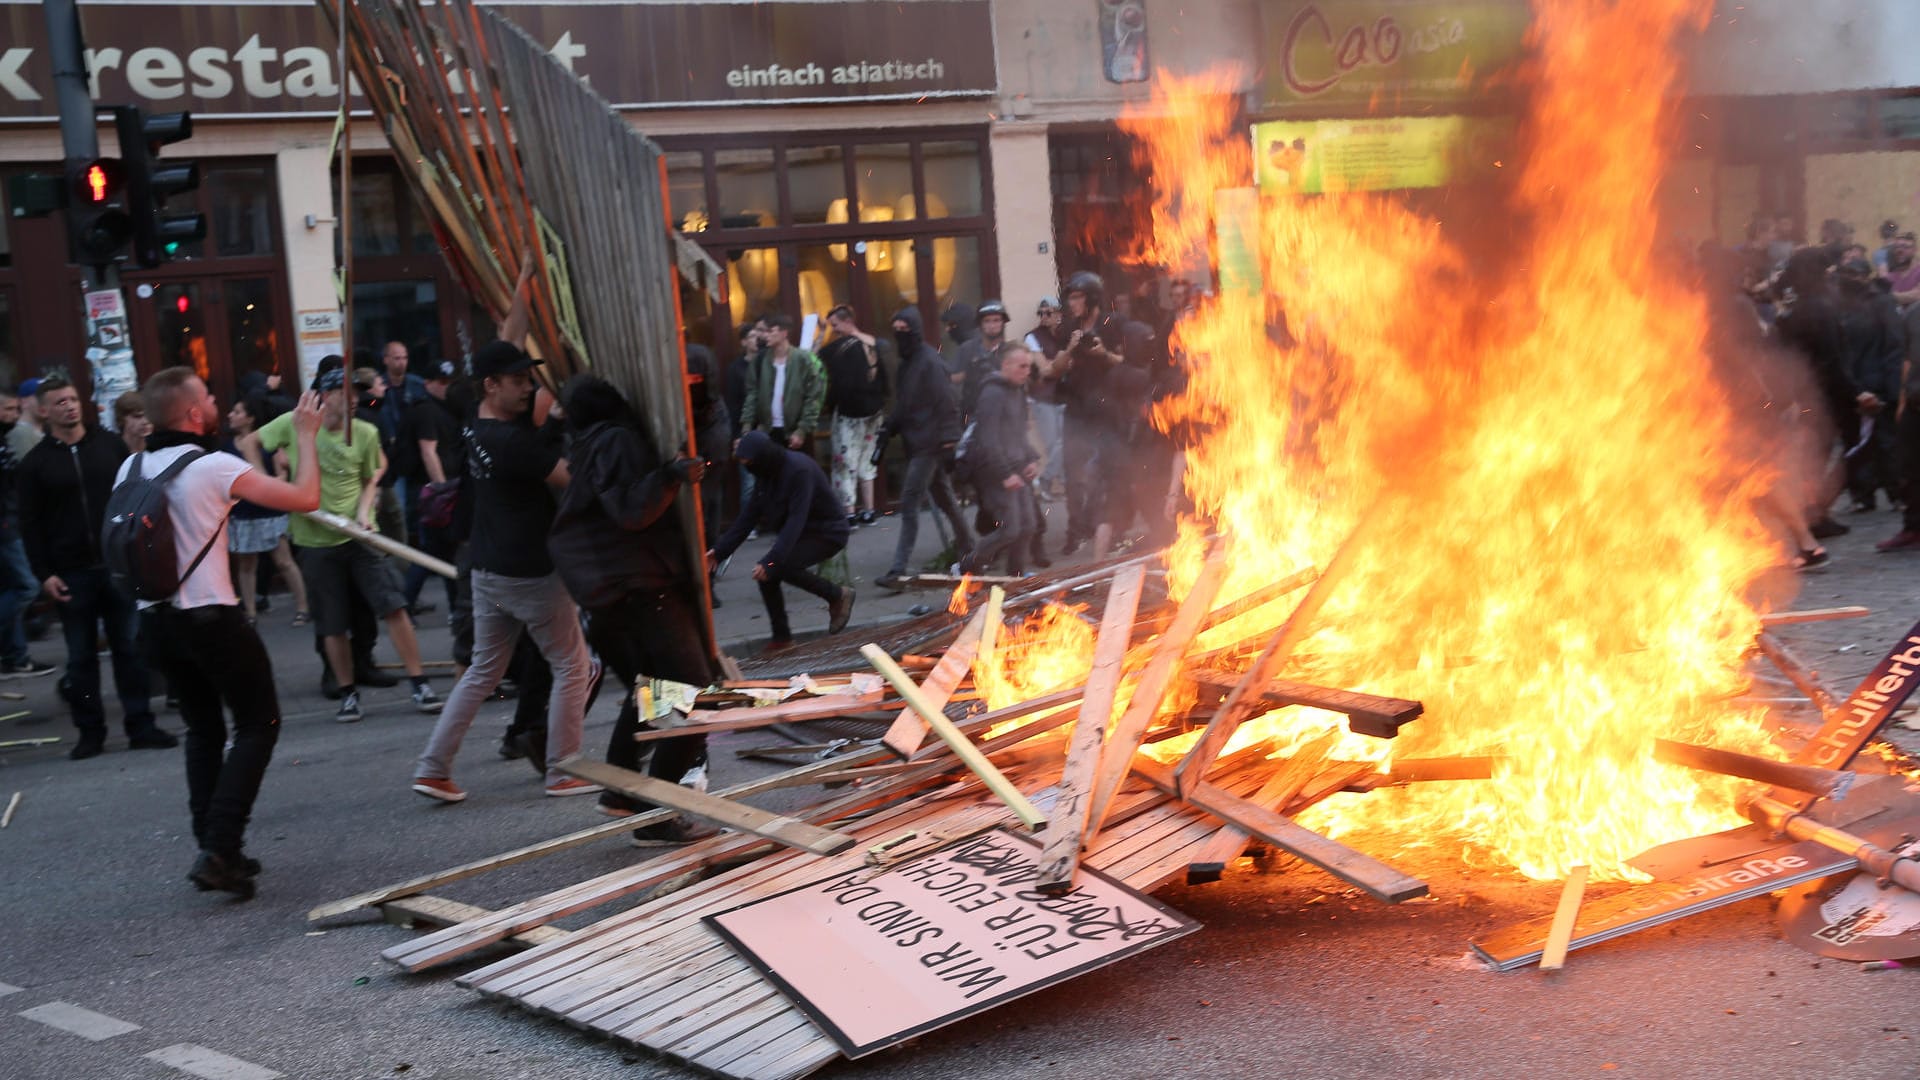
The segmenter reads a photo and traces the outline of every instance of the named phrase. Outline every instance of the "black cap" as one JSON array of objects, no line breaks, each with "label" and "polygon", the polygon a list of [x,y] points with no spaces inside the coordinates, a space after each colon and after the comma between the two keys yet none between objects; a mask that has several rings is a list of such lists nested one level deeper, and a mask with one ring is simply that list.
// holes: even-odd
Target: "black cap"
[{"label": "black cap", "polygon": [[328,367],[323,365],[316,376],[312,385],[313,390],[319,392],[325,392],[342,389],[345,384],[345,373],[344,368],[338,365]]},{"label": "black cap", "polygon": [[451,360],[443,359],[428,365],[424,378],[429,381],[436,380],[452,380],[456,374],[456,368]]},{"label": "black cap", "polygon": [[472,368],[474,378],[481,379],[529,370],[540,363],[519,348],[506,341],[496,340],[482,347],[474,354]]}]

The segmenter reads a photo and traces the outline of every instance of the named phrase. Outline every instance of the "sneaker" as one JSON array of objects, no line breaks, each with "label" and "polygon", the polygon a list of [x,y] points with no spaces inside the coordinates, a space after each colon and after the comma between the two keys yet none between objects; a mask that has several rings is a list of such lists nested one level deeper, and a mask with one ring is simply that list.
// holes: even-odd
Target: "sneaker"
[{"label": "sneaker", "polygon": [[846,515],[846,522],[850,530],[856,528],[861,524],[858,513],[854,513]]},{"label": "sneaker", "polygon": [[709,789],[707,765],[704,761],[689,770],[678,782],[679,785],[700,793],[706,793]]},{"label": "sneaker", "polygon": [[104,735],[91,735],[83,733],[78,741],[68,754],[70,760],[83,760],[100,755],[104,750]]},{"label": "sneaker", "polygon": [[444,701],[438,697],[430,685],[421,684],[415,687],[412,692],[411,698],[418,712],[431,714],[440,712],[444,706]]},{"label": "sneaker", "polygon": [[443,802],[456,803],[466,799],[466,793],[449,779],[417,777],[412,781],[411,788],[415,793]]},{"label": "sneaker", "polygon": [[604,791],[603,786],[573,777],[568,777],[545,786],[545,794],[551,797],[561,797],[594,794]]},{"label": "sneaker", "polygon": [[631,841],[632,846],[639,848],[653,848],[683,845],[719,835],[720,829],[703,822],[678,817],[634,830]]},{"label": "sneaker", "polygon": [[1877,551],[1884,552],[1908,551],[1920,548],[1920,532],[1911,531],[1903,529],[1894,536],[1875,545]]},{"label": "sneaker", "polygon": [[883,588],[896,593],[904,591],[908,587],[904,573],[896,570],[890,570],[876,580],[876,584]]},{"label": "sneaker", "polygon": [[877,522],[877,513],[872,509],[866,509],[858,512],[856,516],[862,525],[871,525]]},{"label": "sneaker", "polygon": [[172,749],[179,746],[179,738],[151,723],[143,728],[128,732],[129,749]]},{"label": "sneaker", "polygon": [[224,891],[244,900],[255,896],[255,883],[253,875],[247,873],[241,859],[229,859],[213,852],[203,850],[196,859],[187,877],[200,891]]},{"label": "sneaker", "polygon": [[829,635],[841,633],[848,624],[857,593],[852,587],[842,587],[838,598],[829,604],[830,619],[828,630]]},{"label": "sneaker", "polygon": [[1817,547],[1813,549],[1800,551],[1794,558],[1791,563],[1794,569],[1804,571],[1822,568],[1830,564],[1831,557],[1828,551],[1823,547]]},{"label": "sneaker", "polygon": [[0,664],[0,678],[11,679],[40,677],[51,674],[57,669],[52,665],[40,663],[28,656],[16,661],[7,661]]},{"label": "sneaker", "polygon": [[363,719],[358,690],[345,693],[342,697],[340,706],[334,718],[336,722],[343,723],[357,722]]}]

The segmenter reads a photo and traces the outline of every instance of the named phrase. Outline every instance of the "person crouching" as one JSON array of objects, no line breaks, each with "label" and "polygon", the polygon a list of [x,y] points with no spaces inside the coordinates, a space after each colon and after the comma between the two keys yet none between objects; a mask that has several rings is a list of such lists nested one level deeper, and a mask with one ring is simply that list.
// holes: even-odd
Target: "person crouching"
[{"label": "person crouching", "polygon": [[839,633],[847,624],[856,594],[851,587],[837,586],[809,569],[844,549],[849,537],[846,509],[833,493],[825,473],[809,455],[778,446],[764,431],[750,431],[736,444],[735,457],[755,479],[752,501],[717,544],[706,553],[709,574],[737,549],[755,526],[779,530],[775,541],[753,569],[769,618],[771,634],[767,652],[780,651],[793,645],[781,584],[790,583],[829,602],[829,634]]}]

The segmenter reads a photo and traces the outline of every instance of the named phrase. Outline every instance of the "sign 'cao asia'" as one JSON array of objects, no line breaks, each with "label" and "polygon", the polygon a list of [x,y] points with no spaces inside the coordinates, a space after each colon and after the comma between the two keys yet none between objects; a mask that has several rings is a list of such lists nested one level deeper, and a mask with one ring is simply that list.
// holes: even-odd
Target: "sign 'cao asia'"
[{"label": "sign 'cao asia'", "polygon": [[859,869],[705,918],[707,923],[763,972],[852,1058],[864,1055],[1196,931],[1199,924],[1110,878],[1082,867],[1069,894],[1051,897],[1033,888],[1040,874],[1038,845],[1024,836],[989,831],[880,873]]},{"label": "sign 'cao asia'", "polygon": [[1521,56],[1530,15],[1523,0],[1268,0],[1260,7],[1264,35],[1262,112],[1275,113],[1352,109],[1387,111],[1411,103],[1455,103]]},{"label": "sign 'cao asia'", "polygon": [[[504,3],[490,6],[516,23],[617,108],[993,95],[997,88],[990,0],[915,0],[907,3],[829,2],[726,3]],[[220,3],[84,2],[79,4],[97,102],[194,111],[203,117],[321,115],[337,108],[336,40],[316,4],[270,0]],[[0,0],[0,120],[49,120],[57,116],[40,3]]]}]

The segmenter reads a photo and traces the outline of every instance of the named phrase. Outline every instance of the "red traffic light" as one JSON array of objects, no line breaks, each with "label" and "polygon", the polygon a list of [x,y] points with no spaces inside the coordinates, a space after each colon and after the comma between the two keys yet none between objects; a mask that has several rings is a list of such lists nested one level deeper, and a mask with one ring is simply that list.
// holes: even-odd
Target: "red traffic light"
[{"label": "red traffic light", "polygon": [[190,308],[190,300],[187,295],[181,294],[176,299],[175,303],[176,311],[182,314],[186,314]]},{"label": "red traffic light", "polygon": [[121,162],[114,159],[103,158],[92,161],[83,166],[78,175],[76,195],[84,205],[99,206],[107,204],[118,198],[124,185],[125,175]]}]

